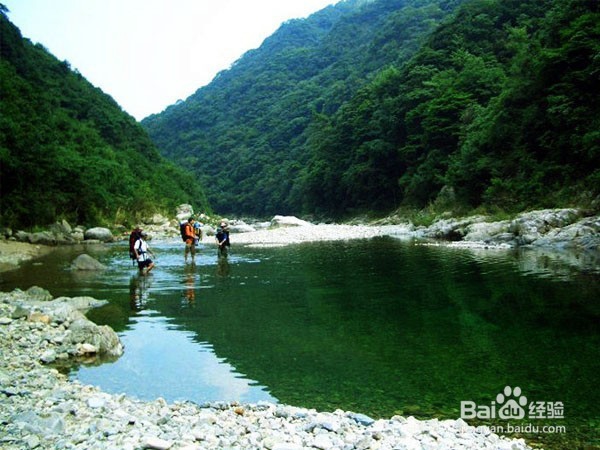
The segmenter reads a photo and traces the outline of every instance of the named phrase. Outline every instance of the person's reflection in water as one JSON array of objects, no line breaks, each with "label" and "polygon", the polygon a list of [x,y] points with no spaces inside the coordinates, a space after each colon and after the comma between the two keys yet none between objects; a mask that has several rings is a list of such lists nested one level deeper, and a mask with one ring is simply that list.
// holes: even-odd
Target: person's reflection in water
[{"label": "person's reflection in water", "polygon": [[220,278],[226,278],[229,276],[230,272],[230,268],[228,258],[224,257],[218,257],[217,266],[217,277]]},{"label": "person's reflection in water", "polygon": [[193,306],[195,302],[195,296],[196,280],[197,276],[195,263],[193,261],[192,264],[188,266],[184,266],[185,280],[185,287],[184,296],[187,301],[188,306]]},{"label": "person's reflection in water", "polygon": [[148,301],[149,294],[148,293],[148,289],[150,282],[151,278],[149,277],[143,276],[139,273],[137,273],[130,278],[130,305],[132,310],[136,311],[140,311],[144,309]]}]

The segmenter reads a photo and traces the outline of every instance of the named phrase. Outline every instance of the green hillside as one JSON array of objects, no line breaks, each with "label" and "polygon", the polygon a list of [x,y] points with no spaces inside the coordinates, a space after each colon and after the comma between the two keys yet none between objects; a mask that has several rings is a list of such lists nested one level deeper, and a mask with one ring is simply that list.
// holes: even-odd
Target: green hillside
[{"label": "green hillside", "polygon": [[68,63],[59,61],[39,44],[35,45],[22,37],[20,31],[8,20],[6,7],[0,6],[0,222],[3,226],[24,227],[47,224],[61,218],[80,224],[113,223],[117,219],[126,221],[156,211],[172,212],[177,203],[187,202],[206,209],[208,205],[201,187],[190,173],[176,166],[161,156],[143,128],[110,97],[86,81],[82,75],[71,70]]},{"label": "green hillside", "polygon": [[421,208],[432,204],[454,210],[478,208],[511,210],[578,203],[587,204],[600,193],[599,87],[600,3],[590,0],[376,0],[369,2],[347,0],[304,19],[287,22],[258,49],[249,52],[188,99],[142,122],[163,155],[194,171],[206,187],[208,199],[217,211],[254,214],[293,213],[338,216],[368,212],[387,212],[403,206]]},{"label": "green hillside", "polygon": [[314,14],[307,19],[288,21],[258,49],[249,51],[228,70],[222,72],[207,86],[200,89],[186,101],[170,107],[162,113],[141,121],[164,155],[195,171],[205,187],[211,204],[217,211],[259,214],[298,212],[303,191],[299,190],[298,177],[309,155],[309,138],[315,134],[309,129],[317,116],[333,114],[387,64],[402,64],[416,52],[426,36],[458,1],[388,0],[373,1],[348,0]]}]

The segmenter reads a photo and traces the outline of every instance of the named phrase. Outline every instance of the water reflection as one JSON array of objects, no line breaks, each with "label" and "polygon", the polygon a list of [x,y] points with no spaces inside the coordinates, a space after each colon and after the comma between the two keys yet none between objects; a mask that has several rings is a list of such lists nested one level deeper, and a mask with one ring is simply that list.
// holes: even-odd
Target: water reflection
[{"label": "water reflection", "polygon": [[218,257],[217,266],[217,272],[216,270],[217,277],[222,278],[227,278],[230,274],[230,267],[228,258],[225,256],[220,256]]},{"label": "water reflection", "polygon": [[84,383],[102,386],[105,390],[115,393],[125,392],[138,398],[151,400],[161,396],[169,401],[182,400],[189,400],[201,403],[209,401],[236,400],[241,402],[276,401],[263,387],[239,374],[232,365],[222,358],[218,358],[209,343],[199,343],[195,341],[195,333],[183,331],[151,310],[146,310],[134,319],[129,331],[121,336],[126,351],[124,355],[113,363],[94,367],[82,366],[73,376]]},{"label": "water reflection", "polygon": [[196,292],[198,280],[199,277],[196,269],[196,265],[193,261],[190,265],[186,265],[184,270],[185,282],[184,280],[185,288],[183,297],[187,303],[187,306],[193,306],[195,302],[196,298]]},{"label": "water reflection", "polygon": [[509,264],[522,275],[527,275],[554,280],[568,281],[579,277],[583,274],[591,274],[600,275],[600,253],[596,251],[590,251],[574,249],[556,249],[540,247],[508,248],[497,248],[482,246],[469,247],[460,241],[457,246],[452,243],[448,245],[432,244],[424,244],[424,246],[436,248],[442,254],[449,252],[460,258],[467,258],[486,265],[489,270],[495,270],[497,265],[504,265]]},{"label": "water reflection", "polygon": [[131,276],[129,285],[130,291],[130,303],[132,311],[140,311],[145,309],[149,297],[148,288],[150,287],[152,279],[152,274],[142,275],[138,272]]}]

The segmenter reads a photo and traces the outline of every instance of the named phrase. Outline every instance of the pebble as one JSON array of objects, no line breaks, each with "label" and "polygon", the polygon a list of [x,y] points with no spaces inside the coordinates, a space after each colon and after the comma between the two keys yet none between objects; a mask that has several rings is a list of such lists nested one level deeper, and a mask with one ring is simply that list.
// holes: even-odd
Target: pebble
[{"label": "pebble", "polygon": [[[311,449],[331,450],[452,448],[457,449],[502,449],[519,450],[530,449],[522,439],[510,439],[493,434],[487,430],[468,426],[463,420],[420,420],[395,416],[390,419],[375,420],[364,414],[339,410],[326,412],[280,404],[261,403],[244,405],[221,402],[198,404],[187,402],[168,403],[160,398],[153,401],[141,401],[123,394],[115,395],[102,392],[99,388],[72,381],[45,363],[51,356],[66,353],[70,358],[77,354],[76,346],[87,342],[73,343],[68,335],[70,314],[62,315],[61,324],[57,323],[46,300],[44,309],[24,292],[16,290],[11,293],[0,293],[0,448],[7,450],[37,449],[108,450],[170,449],[175,450],[246,449],[296,450]],[[19,307],[48,316],[42,321],[29,322],[28,315],[18,314],[21,318],[8,320]],[[81,320],[80,316],[74,315],[72,319]]]}]

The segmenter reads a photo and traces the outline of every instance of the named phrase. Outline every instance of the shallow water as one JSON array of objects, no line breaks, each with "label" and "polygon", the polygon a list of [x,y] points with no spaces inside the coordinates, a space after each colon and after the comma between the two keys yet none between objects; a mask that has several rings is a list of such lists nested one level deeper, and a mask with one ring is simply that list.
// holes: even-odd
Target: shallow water
[{"label": "shallow water", "polygon": [[[112,392],[123,392],[144,399],[256,402],[265,400],[326,410],[345,409],[382,417],[401,414],[425,418],[458,418],[461,401],[471,400],[480,405],[490,405],[505,386],[520,387],[530,401],[564,404],[564,418],[547,422],[554,425],[566,425],[567,433],[550,437],[562,443],[597,443],[600,403],[597,386],[599,370],[600,277],[597,272],[580,272],[567,267],[515,251],[453,249],[421,246],[386,238],[338,243],[318,243],[259,249],[233,245],[230,258],[218,260],[213,246],[202,249],[194,265],[184,263],[180,242],[154,243],[158,267],[147,277],[140,276],[127,258],[125,244],[85,250],[109,267],[104,273],[80,274],[66,269],[83,247],[60,249],[39,262],[0,276],[2,290],[40,285],[56,296],[88,295],[111,301],[109,305],[89,313],[91,320],[114,327],[125,344],[125,354],[114,362],[74,368],[70,376]],[[529,423],[547,423],[534,418]],[[506,423],[482,420],[476,423]]]}]

